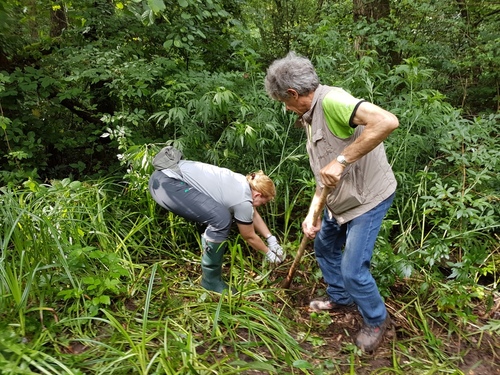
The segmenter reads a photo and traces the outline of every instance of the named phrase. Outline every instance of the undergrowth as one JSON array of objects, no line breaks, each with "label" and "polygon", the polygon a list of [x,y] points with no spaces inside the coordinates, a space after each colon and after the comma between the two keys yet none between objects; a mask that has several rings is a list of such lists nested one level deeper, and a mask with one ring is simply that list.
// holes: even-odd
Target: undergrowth
[{"label": "undergrowth", "polygon": [[[279,269],[271,268],[237,236],[231,243],[224,269],[225,277],[240,293],[215,295],[199,287],[199,235],[196,227],[169,213],[159,212],[147,197],[131,207],[128,202],[137,193],[111,181],[80,182],[67,179],[46,185],[29,182],[24,189],[14,191],[2,189],[0,211],[4,219],[1,225],[0,290],[1,327],[0,340],[0,362],[4,373],[21,374],[43,373],[48,374],[159,374],[229,374],[259,372],[273,374],[327,374],[359,367],[365,357],[346,341],[339,361],[323,360],[319,362],[313,351],[322,346],[319,336],[311,335],[311,324],[317,329],[331,325],[331,318],[312,316],[307,324],[300,320],[294,295],[279,289],[277,283],[293,259],[299,238],[284,244],[289,258]],[[460,367],[459,354],[446,352],[443,334],[455,335],[461,339],[480,341],[482,336],[498,334],[498,322],[493,319],[483,325],[478,325],[476,305],[491,307],[495,303],[493,290],[498,283],[496,271],[492,272],[492,282],[487,285],[464,283],[461,278],[441,278],[423,266],[403,280],[388,265],[402,262],[400,253],[390,254],[388,234],[395,224],[388,219],[378,245],[375,270],[396,319],[400,319],[402,339],[395,342],[392,349],[394,363],[387,371],[430,371],[437,368],[451,373]],[[321,278],[312,256],[306,255],[293,283],[304,289],[321,284]],[[407,288],[406,293],[394,296],[390,288],[404,280]],[[416,268],[422,256],[408,254],[406,261]],[[472,275],[476,278],[485,273],[479,266]]]}]

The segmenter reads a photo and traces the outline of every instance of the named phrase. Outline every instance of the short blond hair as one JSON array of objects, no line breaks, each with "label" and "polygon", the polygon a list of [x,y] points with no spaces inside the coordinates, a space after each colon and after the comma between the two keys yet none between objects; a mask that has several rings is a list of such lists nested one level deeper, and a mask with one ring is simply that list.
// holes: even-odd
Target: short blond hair
[{"label": "short blond hair", "polygon": [[272,199],[276,196],[276,189],[273,181],[261,170],[257,172],[249,173],[246,178],[250,185],[251,189],[261,193],[264,197]]}]

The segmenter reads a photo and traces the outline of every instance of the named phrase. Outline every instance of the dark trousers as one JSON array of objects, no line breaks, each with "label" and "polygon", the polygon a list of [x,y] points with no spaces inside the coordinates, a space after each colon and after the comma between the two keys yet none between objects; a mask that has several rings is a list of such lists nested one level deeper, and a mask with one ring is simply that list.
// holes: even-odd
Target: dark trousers
[{"label": "dark trousers", "polygon": [[196,222],[207,226],[204,234],[206,239],[211,242],[220,243],[226,240],[230,231],[232,220],[232,215],[228,209],[210,197],[183,181],[169,177],[160,171],[155,171],[150,178],[149,183],[149,191],[154,200],[162,207],[190,221]]}]

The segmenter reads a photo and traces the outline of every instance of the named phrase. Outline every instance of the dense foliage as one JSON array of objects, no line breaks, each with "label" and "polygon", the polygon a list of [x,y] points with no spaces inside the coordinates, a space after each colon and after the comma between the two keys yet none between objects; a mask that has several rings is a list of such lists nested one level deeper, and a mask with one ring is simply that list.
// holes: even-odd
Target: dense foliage
[{"label": "dense foliage", "polygon": [[[436,318],[474,320],[473,307],[478,300],[492,305],[500,268],[499,235],[500,145],[499,134],[498,4],[480,0],[446,1],[392,1],[390,15],[379,19],[353,17],[352,1],[129,0],[123,1],[2,0],[0,6],[0,236],[0,367],[19,374],[44,373],[132,373],[235,373],[253,369],[271,373],[281,366],[309,371],[293,331],[301,333],[286,310],[287,297],[273,291],[269,278],[272,272],[237,236],[231,246],[231,278],[244,290],[239,297],[218,300],[197,287],[199,248],[197,227],[159,209],[146,194],[151,158],[166,142],[181,148],[188,159],[210,162],[242,173],[262,169],[275,180],[279,194],[263,214],[293,258],[302,221],[314,187],[301,131],[294,127],[295,117],[267,97],[262,85],[269,62],[292,49],[311,58],[324,84],[338,85],[397,114],[401,126],[385,143],[399,184],[397,198],[384,224],[372,266],[386,297],[397,280],[418,280],[417,294],[437,307]],[[295,282],[321,281],[312,258],[306,258]],[[493,321],[489,330],[499,332]],[[231,355],[223,356],[229,344]]]}]

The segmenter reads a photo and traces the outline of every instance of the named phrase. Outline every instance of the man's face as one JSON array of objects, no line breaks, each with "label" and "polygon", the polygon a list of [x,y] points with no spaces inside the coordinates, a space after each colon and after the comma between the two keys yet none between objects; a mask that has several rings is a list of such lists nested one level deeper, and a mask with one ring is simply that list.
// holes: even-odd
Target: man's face
[{"label": "man's face", "polygon": [[281,101],[285,104],[287,110],[292,111],[298,115],[301,116],[309,110],[311,106],[312,100],[312,95],[304,96],[299,96],[297,92],[293,89],[289,89],[288,92],[290,95],[290,97]]}]

